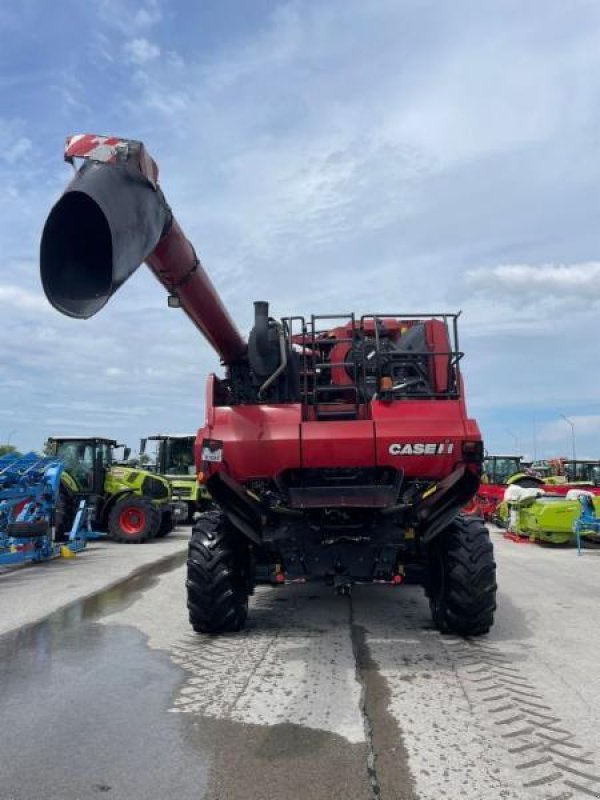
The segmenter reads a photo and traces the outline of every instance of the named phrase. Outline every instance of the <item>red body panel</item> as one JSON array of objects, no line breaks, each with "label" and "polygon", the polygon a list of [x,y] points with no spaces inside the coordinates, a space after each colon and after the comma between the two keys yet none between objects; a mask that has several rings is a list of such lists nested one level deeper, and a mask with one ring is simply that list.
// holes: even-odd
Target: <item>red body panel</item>
[{"label": "red body panel", "polygon": [[326,421],[304,422],[301,426],[301,456],[303,468],[350,467],[371,467],[376,465],[376,455],[374,425],[371,420],[355,420],[351,421]]},{"label": "red body panel", "polygon": [[[279,405],[247,405],[215,407],[207,410],[207,420],[213,421],[198,432],[195,453],[197,467],[207,473],[220,468],[226,470],[231,477],[240,482],[256,479],[272,477],[289,468],[301,467],[300,440],[301,408],[299,404],[283,404]],[[221,465],[202,465],[201,446],[204,437],[223,441],[223,461]]]},{"label": "red body panel", "polygon": [[[437,478],[451,473],[456,463],[461,460],[461,447],[464,440],[478,440],[482,437],[474,420],[465,419],[462,400],[448,400],[443,401],[410,400],[388,403],[372,401],[371,412],[375,425],[377,466],[391,466],[403,469],[407,477]],[[396,455],[389,451],[392,445],[414,442],[429,444],[445,444],[442,454]]]},{"label": "red body panel", "polygon": [[[407,477],[434,479],[450,474],[462,457],[462,442],[466,440],[480,440],[481,436],[476,421],[466,418],[463,399],[431,400],[403,400],[388,403],[376,400],[367,405],[367,412],[372,418],[347,421],[303,421],[301,404],[214,406],[215,377],[210,375],[207,390],[206,426],[199,431],[196,446],[197,469],[209,474],[222,468],[239,482],[276,476],[286,469],[334,467],[376,467],[389,466],[403,470]],[[223,441],[223,463],[209,465],[201,461],[201,445],[204,438]],[[443,452],[404,455],[390,450],[392,444],[437,445]]]}]

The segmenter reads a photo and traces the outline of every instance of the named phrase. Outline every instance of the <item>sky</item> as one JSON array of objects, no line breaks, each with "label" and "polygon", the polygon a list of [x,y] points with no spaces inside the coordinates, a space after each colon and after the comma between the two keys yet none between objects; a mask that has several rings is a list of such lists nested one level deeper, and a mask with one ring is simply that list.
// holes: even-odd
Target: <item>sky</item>
[{"label": "sky", "polygon": [[139,437],[161,431],[195,431],[204,421],[204,377],[219,368],[218,359],[181,311],[168,309],[164,290],[143,266],[96,317],[84,322],[62,317],[48,304],[39,282],[39,241],[46,216],[73,174],[62,158],[65,135],[85,132],[141,139],[158,163],[163,192],[240,328],[248,332],[254,299],[268,299],[273,315],[386,311],[413,312],[461,311],[460,339],[469,413],[479,421],[488,451],[543,457],[572,454],[572,429],[578,457],[600,458],[600,4],[592,0],[534,2],[529,0],[289,0],[92,0],[86,1],[0,3],[0,286],[0,439],[24,450],[40,448],[49,434],[104,434],[137,446]]}]

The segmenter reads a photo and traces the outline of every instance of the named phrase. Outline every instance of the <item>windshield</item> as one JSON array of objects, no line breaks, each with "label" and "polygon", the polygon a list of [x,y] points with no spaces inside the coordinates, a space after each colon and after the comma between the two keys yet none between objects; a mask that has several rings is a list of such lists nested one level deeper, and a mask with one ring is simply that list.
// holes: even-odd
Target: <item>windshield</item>
[{"label": "windshield", "polygon": [[598,483],[600,479],[600,466],[592,462],[565,462],[565,474],[568,481],[572,482],[581,481]]},{"label": "windshield", "polygon": [[194,440],[193,436],[185,439],[176,439],[168,440],[162,444],[166,447],[165,470],[167,474],[184,475],[195,475],[194,451],[193,453]]},{"label": "windshield", "polygon": [[509,477],[520,470],[520,458],[516,457],[491,457],[484,460],[483,472],[487,475],[490,482],[500,484],[506,483]]},{"label": "windshield", "polygon": [[56,454],[65,464],[65,470],[72,475],[81,489],[90,490],[93,488],[93,478],[95,449],[94,444],[87,441],[82,441],[72,440],[58,443]]}]

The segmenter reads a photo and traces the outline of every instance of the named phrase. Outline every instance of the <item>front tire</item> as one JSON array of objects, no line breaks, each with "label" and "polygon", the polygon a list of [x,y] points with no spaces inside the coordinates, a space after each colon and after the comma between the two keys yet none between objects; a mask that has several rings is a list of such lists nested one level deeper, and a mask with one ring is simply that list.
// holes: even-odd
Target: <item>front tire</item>
[{"label": "front tire", "polygon": [[248,546],[241,536],[221,512],[213,511],[203,514],[194,525],[188,551],[187,574],[187,603],[190,623],[196,632],[214,634],[239,631],[245,626],[248,610],[248,598],[251,587],[251,562]]},{"label": "front tire", "polygon": [[160,525],[160,512],[151,501],[146,498],[135,496],[128,496],[116,502],[109,515],[108,522],[108,531],[110,536],[114,541],[133,544],[142,543],[156,536]]},{"label": "front tire", "polygon": [[480,519],[459,515],[446,530],[441,533],[430,553],[430,579],[428,592],[433,621],[436,627],[443,633],[453,633],[465,636],[478,636],[488,633],[493,624],[496,605],[496,566],[494,561],[493,546],[487,529]]}]

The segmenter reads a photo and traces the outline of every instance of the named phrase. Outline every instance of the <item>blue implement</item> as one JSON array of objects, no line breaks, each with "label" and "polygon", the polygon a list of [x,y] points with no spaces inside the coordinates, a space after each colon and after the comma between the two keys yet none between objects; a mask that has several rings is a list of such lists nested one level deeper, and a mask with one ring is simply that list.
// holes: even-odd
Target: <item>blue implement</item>
[{"label": "blue implement", "polygon": [[11,454],[0,457],[0,566],[6,566],[45,561],[60,556],[73,555],[85,548],[87,539],[86,531],[87,515],[86,501],[82,500],[66,543],[55,542],[55,512],[61,477],[64,466],[61,461],[53,457],[42,457],[32,452],[22,456]]}]

